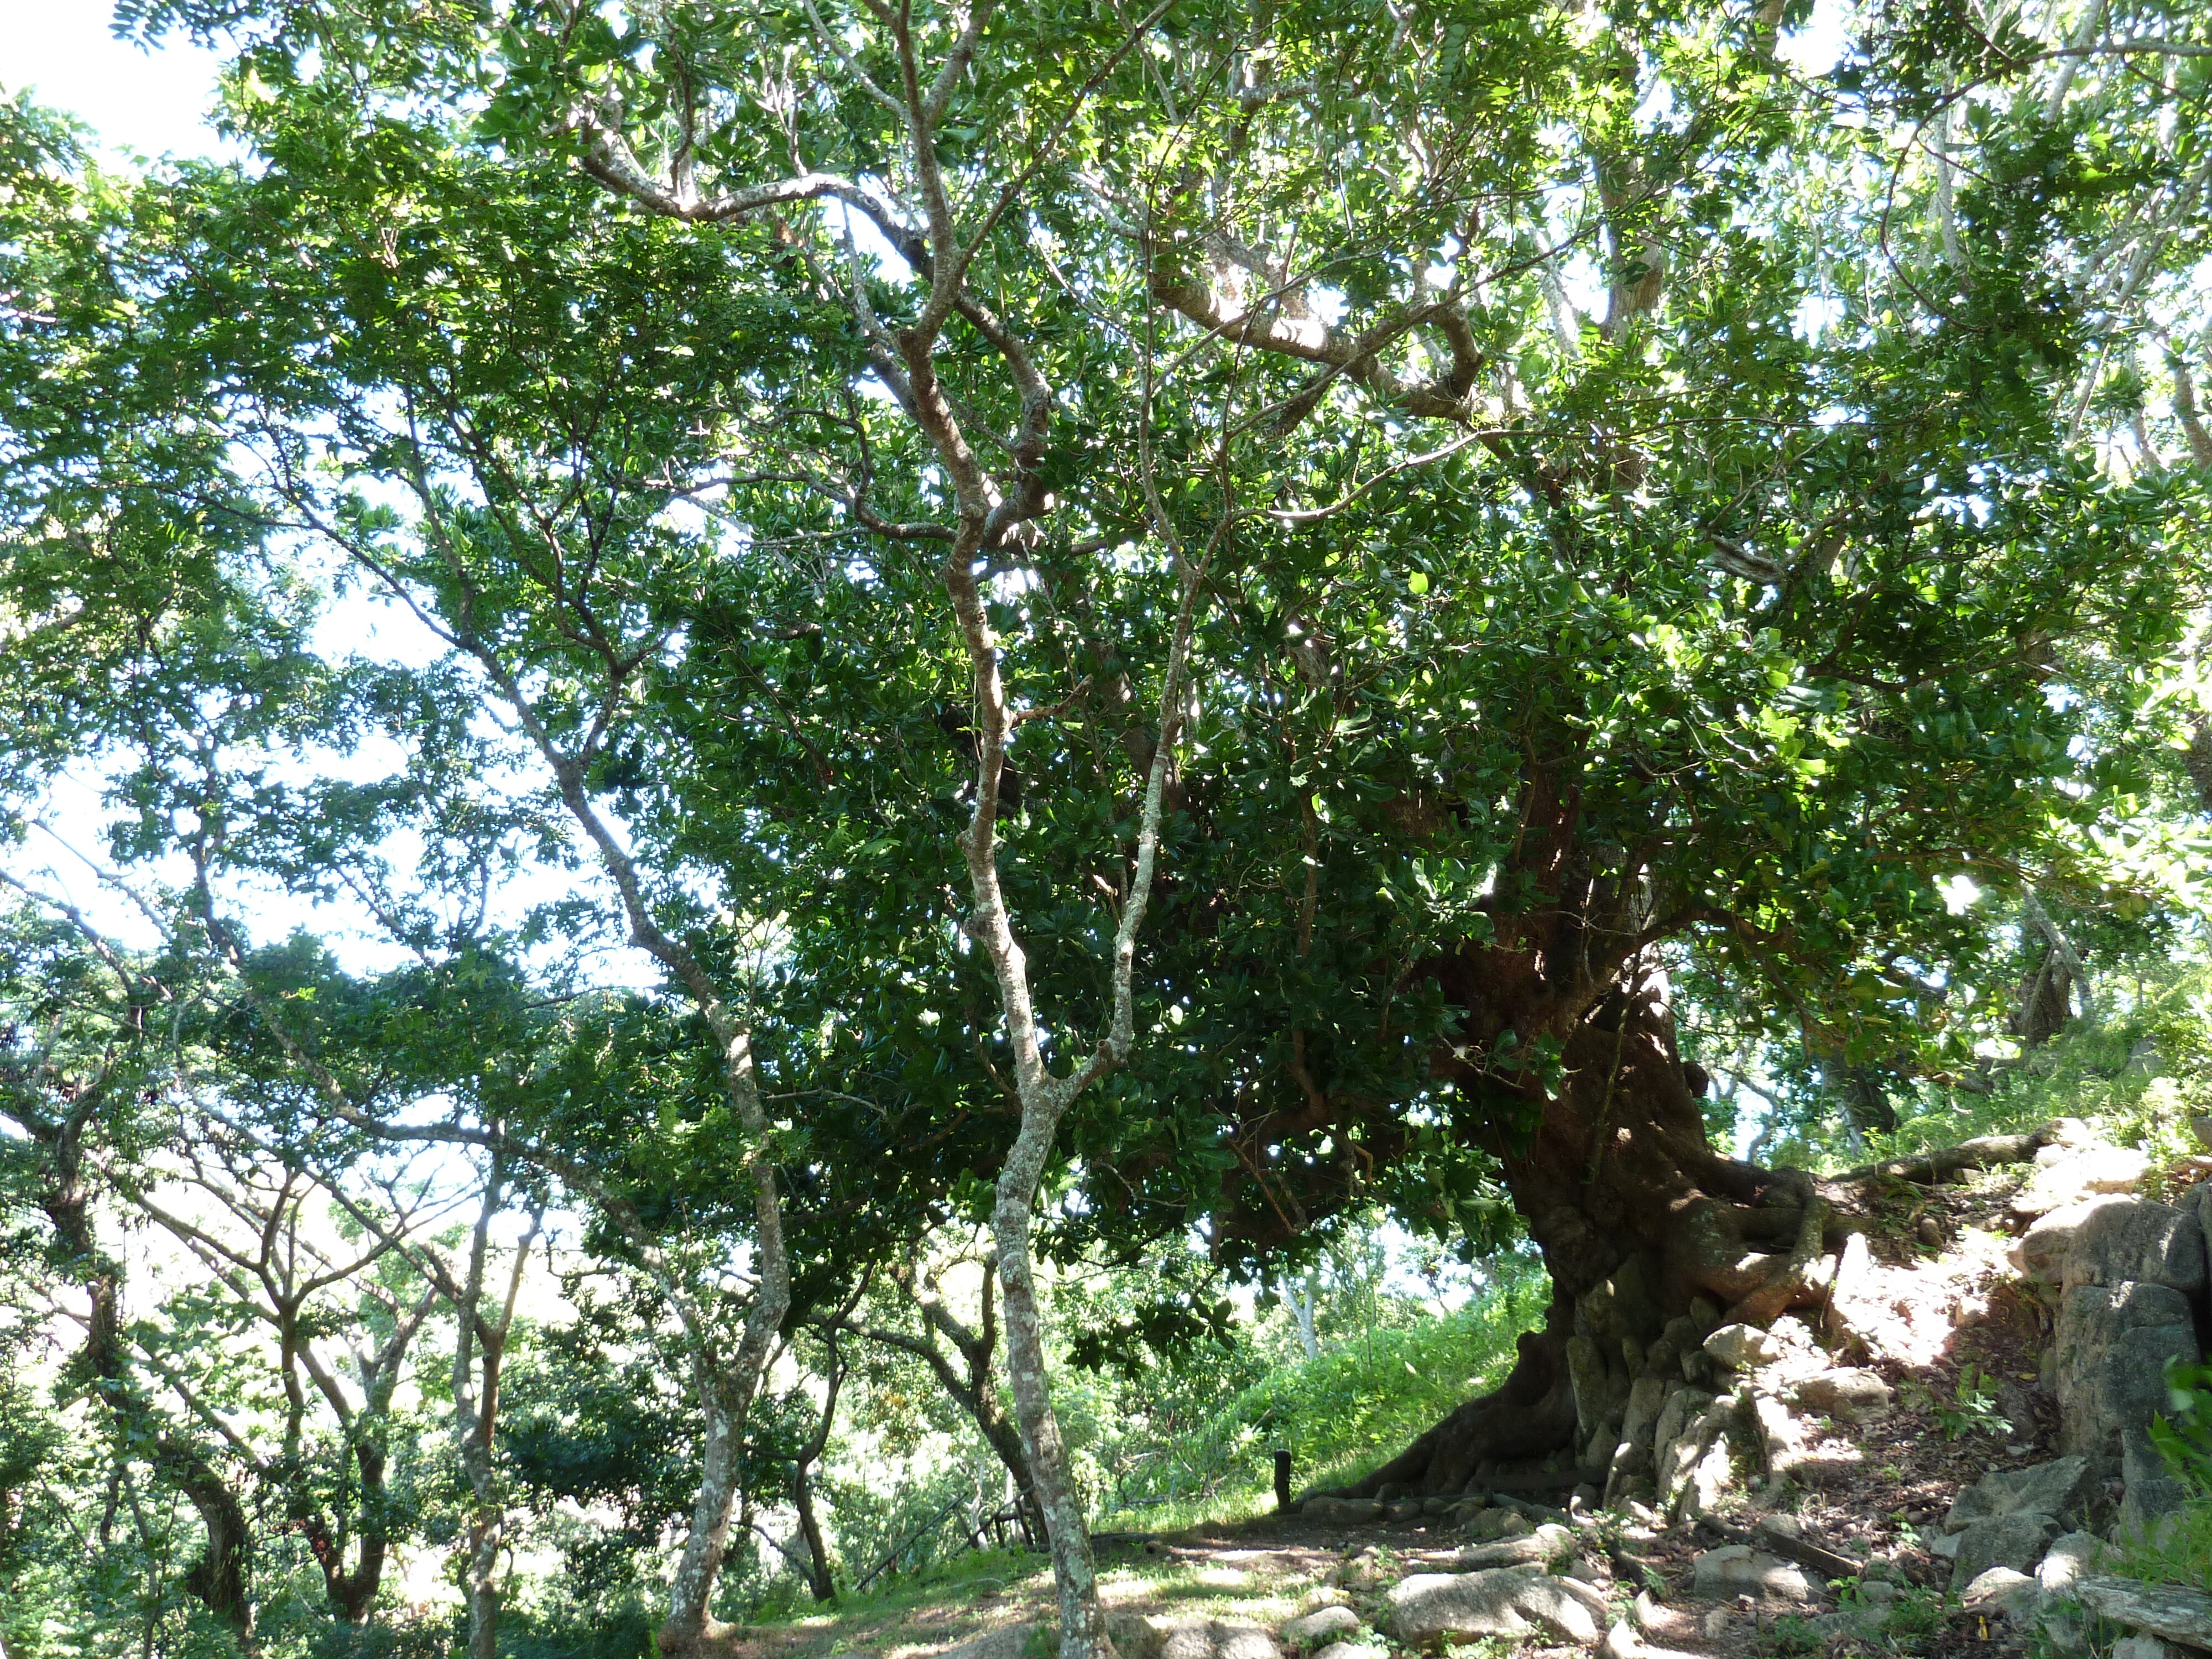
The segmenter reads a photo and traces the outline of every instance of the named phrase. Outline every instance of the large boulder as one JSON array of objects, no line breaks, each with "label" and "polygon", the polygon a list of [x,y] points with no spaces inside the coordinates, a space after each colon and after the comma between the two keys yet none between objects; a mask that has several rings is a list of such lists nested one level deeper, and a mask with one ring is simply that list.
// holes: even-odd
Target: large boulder
[{"label": "large boulder", "polygon": [[[2179,1479],[2150,1439],[2147,1426],[2130,1426],[2123,1431],[2122,1472],[2125,1487],[2116,1536],[2137,1535],[2147,1532],[2161,1518],[2182,1510],[2194,1495],[2189,1484]],[[2207,1577],[2212,1577],[2212,1562],[2206,1565]]]},{"label": "large boulder", "polygon": [[1745,1545],[1729,1545],[1701,1553],[1693,1563],[1693,1586],[1697,1595],[1729,1598],[1746,1594],[1770,1601],[1804,1603],[1816,1600],[1816,1593],[1801,1568]]},{"label": "large boulder", "polygon": [[1577,1644],[1596,1644],[1608,1622],[1608,1607],[1602,1593],[1574,1579],[1550,1577],[1540,1568],[1522,1566],[1462,1574],[1415,1574],[1402,1580],[1387,1593],[1385,1621],[1393,1638],[1407,1646],[1425,1646],[1446,1637],[1515,1637],[1531,1631]]},{"label": "large boulder", "polygon": [[1133,1656],[1120,1632],[1109,1624],[1109,1632],[1124,1659],[1281,1659],[1281,1651],[1271,1634],[1255,1626],[1200,1617],[1165,1620],[1156,1618],[1139,1621],[1150,1638]]},{"label": "large boulder", "polygon": [[2163,1369],[2169,1359],[2194,1362],[2199,1352],[2189,1302],[2182,1292],[2168,1286],[2139,1281],[2112,1285],[2082,1284],[2065,1292],[2055,1344],[2057,1381],[2062,1418],[2061,1443],[2066,1452],[2099,1458],[2120,1456],[2124,1431],[2143,1427],[2165,1404]]},{"label": "large boulder", "polygon": [[2094,1468],[2087,1457],[2069,1456],[2013,1470],[1990,1472],[1972,1486],[1960,1492],[1943,1522],[1946,1531],[1959,1531],[1976,1522],[2021,1513],[2046,1516],[2062,1523],[2077,1523],[2084,1516],[2099,1487]]},{"label": "large boulder", "polygon": [[2039,1216],[2011,1247],[2008,1255],[2013,1266],[2028,1280],[2056,1287],[2063,1284],[2067,1257],[2081,1227],[2098,1210],[2110,1206],[2131,1204],[2132,1199],[2122,1194],[2099,1194]]},{"label": "large boulder", "polygon": [[1965,1589],[1992,1568],[2001,1567],[2025,1574],[2039,1562],[2059,1530],[2058,1523],[2043,1513],[2020,1512],[1972,1522],[1961,1531],[1951,1581],[1954,1589]]},{"label": "large boulder", "polygon": [[1875,1371],[1859,1368],[1836,1368],[1818,1373],[1796,1383],[1793,1393],[1800,1407],[1850,1424],[1875,1420],[1887,1415],[1892,1407],[1892,1391],[1888,1384]]},{"label": "large boulder", "polygon": [[2077,1146],[2048,1146],[2038,1153],[2036,1172],[2009,1203],[2014,1212],[2024,1216],[2040,1215],[2079,1202],[2094,1194],[2133,1192],[2148,1171],[2148,1158],[2141,1151],[2094,1144]]},{"label": "large boulder", "polygon": [[1751,1325],[1735,1324],[1721,1327],[1704,1340],[1703,1351],[1718,1364],[1735,1370],[1748,1370],[1781,1358],[1783,1345],[1770,1332]]},{"label": "large boulder", "polygon": [[2204,1286],[2207,1267],[2205,1239],[2197,1215],[2145,1200],[2102,1205],[2091,1209],[2075,1231],[2064,1259],[2063,1285],[2069,1291],[2083,1285],[2114,1286],[2138,1281],[2162,1285],[2191,1296]]},{"label": "large boulder", "polygon": [[1477,1571],[1510,1566],[1547,1563],[1563,1559],[1577,1549],[1577,1541],[1570,1528],[1556,1523],[1545,1523],[1528,1534],[1462,1547],[1455,1561],[1462,1571]]}]

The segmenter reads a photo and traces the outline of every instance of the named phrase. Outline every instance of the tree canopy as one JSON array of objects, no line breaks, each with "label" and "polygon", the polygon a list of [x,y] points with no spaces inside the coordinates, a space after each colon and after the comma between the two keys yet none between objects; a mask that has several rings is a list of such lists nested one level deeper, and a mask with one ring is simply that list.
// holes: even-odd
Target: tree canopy
[{"label": "tree canopy", "polygon": [[[1555,1293],[1546,1341],[1524,1347],[1516,1433],[1587,1432],[1563,1345],[1643,1285],[1654,1328],[1688,1297],[1789,1297],[1822,1213],[1707,1136],[1749,1077],[1856,1138],[1916,1091],[1987,1085],[2015,1010],[2087,997],[2079,940],[2190,927],[2208,440],[2191,370],[2201,366],[2212,44],[2191,7],[1873,8],[1808,68],[1802,3],[506,6],[127,0],[117,27],[217,45],[227,125],[248,158],[117,177],[29,100],[0,105],[0,568],[12,1205],[45,1216],[39,1272],[112,1310],[100,1206],[161,1223],[164,1182],[364,1255],[313,1293],[349,1297],[383,1345],[308,1396],[313,1342],[284,1337],[277,1382],[298,1394],[273,1453],[162,1368],[203,1364],[168,1336],[76,1360],[204,1519],[204,1605],[240,1632],[252,1597],[222,1584],[226,1460],[280,1485],[342,1623],[369,1616],[390,1382],[432,1310],[455,1333],[448,1399],[474,1656],[495,1650],[499,1376],[519,1284],[548,1213],[612,1276],[661,1359],[611,1356],[596,1303],[550,1350],[577,1408],[651,1471],[563,1473],[635,1529],[684,1511],[664,1650],[705,1652],[748,1481],[791,1469],[822,1565],[809,1472],[837,1386],[775,1393],[896,1333],[975,1427],[1060,1577],[1062,1654],[1109,1650],[1055,1405],[1055,1339],[1079,1361],[1218,1335],[1223,1283],[1276,1282],[1380,1207],[1473,1259],[1529,1241]],[[179,1242],[280,1334],[308,1314],[295,1279],[174,1214]],[[696,1416],[681,1458],[593,1393],[595,1370],[638,1364]],[[1145,1288],[1054,1339],[1050,1263],[1110,1262]],[[918,1266],[926,1239],[973,1237],[981,1301],[956,1316]],[[1482,1454],[1471,1418],[1407,1467],[1439,1486]]]}]

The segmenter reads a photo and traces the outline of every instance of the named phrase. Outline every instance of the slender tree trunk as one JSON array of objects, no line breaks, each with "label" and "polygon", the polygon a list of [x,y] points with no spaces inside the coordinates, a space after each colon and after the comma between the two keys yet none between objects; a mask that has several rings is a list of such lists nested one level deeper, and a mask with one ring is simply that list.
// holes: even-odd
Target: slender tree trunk
[{"label": "slender tree trunk", "polygon": [[817,1602],[832,1603],[837,1600],[826,1543],[814,1505],[808,1463],[802,1462],[796,1469],[793,1486],[794,1501],[803,1537],[809,1553],[809,1588]]},{"label": "slender tree trunk", "polygon": [[1031,1207],[1057,1127],[1057,1115],[1025,1108],[1020,1133],[998,1180],[993,1231],[998,1248],[1008,1376],[1024,1452],[1053,1563],[1061,1622],[1060,1659],[1086,1659],[1114,1654],[1097,1594],[1095,1560],[1052,1401],[1042,1317],[1030,1249]]},{"label": "slender tree trunk", "polygon": [[1310,1268],[1292,1291],[1291,1300],[1302,1347],[1307,1359],[1310,1361],[1320,1357],[1316,1328],[1316,1276]]},{"label": "slender tree trunk", "polygon": [[529,1229],[517,1244],[503,1300],[494,1316],[487,1316],[484,1306],[485,1277],[489,1264],[490,1221],[505,1203],[506,1156],[495,1151],[471,1248],[467,1274],[456,1304],[457,1331],[453,1378],[456,1443],[459,1458],[471,1490],[471,1507],[464,1570],[468,1615],[468,1659],[496,1659],[498,1626],[502,1606],[497,1571],[504,1541],[505,1503],[494,1455],[501,1368],[531,1246],[543,1213],[533,1213]]}]

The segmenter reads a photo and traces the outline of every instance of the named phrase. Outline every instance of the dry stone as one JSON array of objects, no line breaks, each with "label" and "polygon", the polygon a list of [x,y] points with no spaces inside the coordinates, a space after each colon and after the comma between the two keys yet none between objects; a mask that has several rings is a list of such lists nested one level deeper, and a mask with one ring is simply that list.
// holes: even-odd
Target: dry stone
[{"label": "dry stone", "polygon": [[1555,1523],[1545,1523],[1531,1534],[1489,1543],[1463,1547],[1457,1554],[1456,1564],[1464,1571],[1544,1563],[1563,1559],[1576,1547],[1576,1538],[1567,1527]]},{"label": "dry stone", "polygon": [[1731,1597],[1746,1593],[1770,1601],[1808,1602],[1815,1599],[1815,1592],[1801,1568],[1743,1545],[1729,1545],[1699,1554],[1693,1565],[1693,1584],[1697,1595]]},{"label": "dry stone", "polygon": [[1850,1424],[1870,1421],[1887,1416],[1892,1407],[1892,1389],[1875,1371],[1857,1368],[1839,1368],[1820,1372],[1797,1383],[1794,1392],[1799,1406]]},{"label": "dry stone", "polygon": [[2111,1659],[2180,1659],[2175,1649],[2156,1637],[2139,1634],[2124,1638],[2114,1643],[2111,1653]]},{"label": "dry stone", "polygon": [[2064,1288],[2069,1291],[2083,1285],[2114,1286],[2141,1280],[2192,1295],[2204,1285],[2206,1272],[2206,1243],[2197,1216],[2161,1204],[2138,1200],[2100,1206],[2089,1211],[2075,1231],[2064,1259]]},{"label": "dry stone", "polygon": [[2009,1203],[2014,1212],[2024,1216],[2039,1215],[2075,1203],[2094,1194],[2128,1192],[2136,1189],[2148,1172],[2148,1158],[2138,1150],[2093,1145],[2082,1146],[2048,1146],[2038,1154],[2036,1172]]},{"label": "dry stone", "polygon": [[2069,1593],[2076,1581],[2090,1573],[2105,1546],[2103,1541],[2092,1533],[2079,1531],[2068,1534],[2053,1541],[2036,1571],[2039,1585],[2049,1594]]},{"label": "dry stone", "polygon": [[1313,1659],[1376,1659],[1380,1650],[1370,1645],[1348,1642],[1337,1642],[1330,1644],[1313,1656]]},{"label": "dry stone", "polygon": [[1271,1635],[1257,1627],[1227,1624],[1220,1620],[1192,1620],[1177,1624],[1168,1630],[1158,1659],[1281,1659],[1280,1650]]},{"label": "dry stone", "polygon": [[2067,1256],[2081,1228],[2099,1208],[2130,1203],[2129,1197],[2102,1194],[2045,1213],[2036,1219],[2008,1253],[2013,1266],[2027,1278],[2039,1284],[2057,1286],[2063,1282]]},{"label": "dry stone", "polygon": [[2098,1489],[2094,1471],[2087,1457],[2069,1456],[2010,1471],[1993,1471],[1957,1496],[1943,1523],[1947,1531],[1958,1531],[1976,1522],[2021,1513],[2046,1516],[2063,1524],[2080,1521]]},{"label": "dry stone", "polygon": [[[2124,1488],[2116,1536],[2142,1534],[2163,1517],[2182,1510],[2191,1500],[2193,1492],[2159,1453],[2145,1425],[2124,1428],[2122,1434],[2122,1469]],[[2208,1564],[2207,1577],[2212,1578],[2212,1564]]]},{"label": "dry stone", "polygon": [[2081,1285],[2065,1293],[2055,1345],[2057,1390],[2062,1414],[2062,1445],[2066,1451],[2096,1457],[2119,1456],[2124,1430],[2142,1427],[2164,1404],[2163,1369],[2168,1359],[2194,1362],[2198,1350],[2188,1299],[2179,1291],[2156,1284],[2136,1282],[2115,1285]]},{"label": "dry stone", "polygon": [[1581,1645],[1598,1641],[1608,1611],[1604,1597],[1591,1587],[1523,1566],[1462,1574],[1416,1574],[1403,1579],[1388,1593],[1386,1620],[1392,1635],[1406,1646],[1422,1646],[1444,1637],[1511,1637],[1534,1631]]},{"label": "dry stone", "polygon": [[2197,1648],[2212,1650],[2212,1592],[2095,1575],[2079,1579],[2073,1587],[2074,1595],[2088,1610],[2124,1626]]},{"label": "dry stone", "polygon": [[2058,1523],[2046,1515],[2025,1511],[1972,1522],[1961,1532],[1951,1582],[1954,1589],[1968,1588],[1991,1568],[2001,1567],[2024,1574],[2038,1564],[2059,1531]]},{"label": "dry stone", "polygon": [[1966,1587],[1962,1598],[1963,1605],[1970,1610],[1994,1616],[2001,1615],[2023,1626],[2035,1619],[2041,1610],[2044,1595],[2034,1577],[2004,1566],[1995,1566],[1978,1575]]},{"label": "dry stone", "polygon": [[1301,1649],[1320,1645],[1354,1634],[1362,1629],[1362,1621],[1352,1607],[1330,1605],[1290,1621],[1280,1628],[1282,1639]]},{"label": "dry stone", "polygon": [[1717,1364],[1737,1370],[1750,1369],[1780,1358],[1783,1346],[1768,1332],[1750,1325],[1736,1324],[1722,1327],[1704,1340],[1703,1351]]}]

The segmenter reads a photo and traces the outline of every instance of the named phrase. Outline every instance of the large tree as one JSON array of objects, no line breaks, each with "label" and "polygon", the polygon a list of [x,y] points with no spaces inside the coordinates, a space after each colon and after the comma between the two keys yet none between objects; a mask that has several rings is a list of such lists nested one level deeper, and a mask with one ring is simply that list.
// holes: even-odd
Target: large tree
[{"label": "large tree", "polygon": [[[1696,1297],[1764,1320],[1800,1296],[1835,1216],[1811,1181],[1711,1147],[1668,986],[1682,963],[1872,1048],[1917,1015],[1913,986],[1965,936],[1936,883],[2044,880],[2140,763],[2123,743],[2083,751],[2093,678],[2107,720],[2141,694],[2093,665],[2164,652],[2196,596],[2177,557],[2197,480],[2111,464],[2087,440],[2193,432],[2185,337],[2166,368],[2130,368],[2202,234],[2203,46],[2187,11],[2093,9],[2050,41],[1961,7],[1896,12],[1836,74],[1808,82],[1776,54],[1790,8],[1288,5],[1040,8],[675,4],[650,8],[133,7],[233,46],[232,118],[261,157],[252,177],[184,181],[159,325],[268,463],[259,496],[416,608],[520,724],[643,943],[714,1032],[727,1097],[702,1120],[736,1142],[763,1253],[782,1229],[777,1163],[824,1212],[958,1206],[994,1221],[1017,1416],[1060,1576],[1065,1655],[1107,1647],[1051,1411],[1030,1275],[1033,1199],[1067,1153],[1088,1200],[1049,1211],[1054,1236],[1142,1241],[1197,1224],[1238,1270],[1378,1195],[1423,1225],[1495,1239],[1509,1206],[1545,1253],[1556,1301],[1500,1393],[1468,1406],[1375,1478],[1446,1491],[1488,1458],[1596,1437],[1652,1340]],[[770,1048],[728,999],[746,938],[772,912],[781,994]],[[702,1643],[718,1517],[703,1493],[668,1646]],[[752,1347],[786,1315],[780,1290],[750,1303]]]}]

